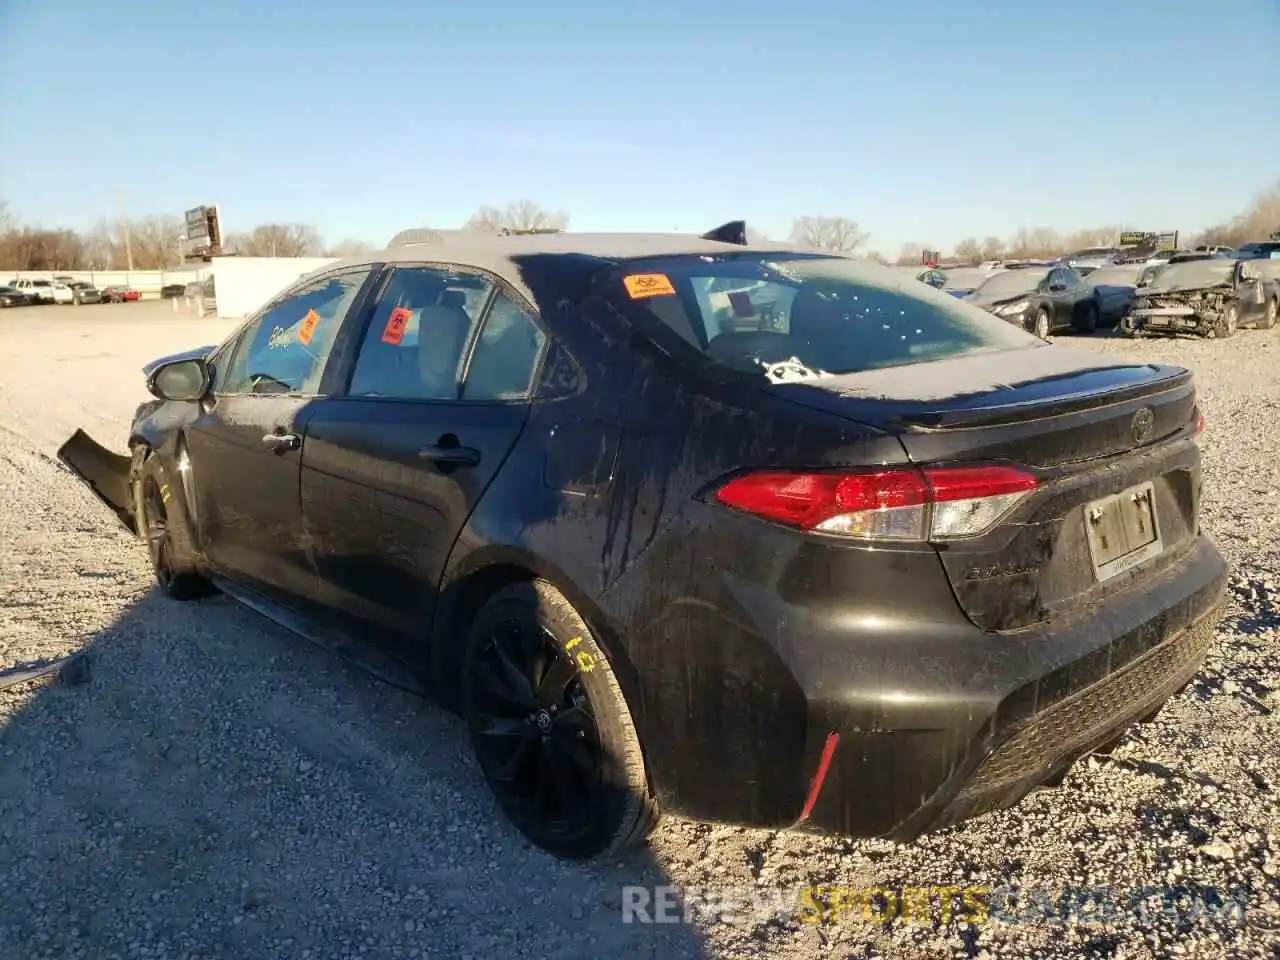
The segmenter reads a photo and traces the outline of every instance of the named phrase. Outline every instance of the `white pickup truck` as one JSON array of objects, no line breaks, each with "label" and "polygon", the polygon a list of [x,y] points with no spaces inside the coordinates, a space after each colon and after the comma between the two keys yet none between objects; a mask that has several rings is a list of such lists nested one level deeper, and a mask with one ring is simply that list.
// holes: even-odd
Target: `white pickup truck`
[{"label": "white pickup truck", "polygon": [[9,285],[30,297],[30,302],[34,304],[43,303],[73,303],[75,299],[74,293],[69,286],[62,282],[42,279],[24,279],[13,279]]}]

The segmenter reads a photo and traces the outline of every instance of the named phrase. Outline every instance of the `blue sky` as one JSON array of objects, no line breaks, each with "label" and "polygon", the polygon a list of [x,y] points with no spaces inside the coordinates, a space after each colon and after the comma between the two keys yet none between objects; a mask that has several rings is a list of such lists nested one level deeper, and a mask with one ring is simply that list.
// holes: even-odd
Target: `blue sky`
[{"label": "blue sky", "polygon": [[269,221],[312,222],[332,241],[349,236],[381,243],[406,225],[457,226],[477,207],[525,196],[570,214],[571,229],[700,230],[740,216],[777,238],[802,214],[849,215],[871,234],[871,246],[891,255],[907,240],[949,247],[960,239],[1043,225],[1068,230],[1121,222],[1144,229],[1193,231],[1232,216],[1280,175],[1280,0],[1075,0],[1071,3],[817,0],[526,2],[304,2],[300,0],[145,0],[124,4],[68,0],[1,0],[0,193],[23,219],[79,228],[115,214],[117,188],[134,217],[217,202],[227,232]]}]

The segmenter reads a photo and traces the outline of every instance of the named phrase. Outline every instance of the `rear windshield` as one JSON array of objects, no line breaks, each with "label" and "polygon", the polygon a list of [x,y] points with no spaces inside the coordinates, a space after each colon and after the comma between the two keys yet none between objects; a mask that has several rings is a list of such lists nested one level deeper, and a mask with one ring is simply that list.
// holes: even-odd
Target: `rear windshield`
[{"label": "rear windshield", "polygon": [[607,282],[610,294],[627,315],[668,328],[717,364],[740,371],[768,373],[771,379],[791,379],[787,374],[769,370],[781,363],[797,377],[858,372],[1039,343],[1032,335],[898,271],[865,262],[821,255],[744,253],[738,254],[649,259],[624,263]]}]

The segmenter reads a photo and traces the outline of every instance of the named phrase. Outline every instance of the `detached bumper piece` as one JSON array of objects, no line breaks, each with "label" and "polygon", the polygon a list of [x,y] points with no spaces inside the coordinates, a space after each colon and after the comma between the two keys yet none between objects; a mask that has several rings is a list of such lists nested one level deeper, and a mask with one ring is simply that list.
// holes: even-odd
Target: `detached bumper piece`
[{"label": "detached bumper piece", "polygon": [[78,429],[57,451],[58,459],[82,480],[98,498],[115,513],[128,530],[137,534],[133,512],[131,477],[132,462],[129,457],[114,453],[97,443],[82,430]]}]

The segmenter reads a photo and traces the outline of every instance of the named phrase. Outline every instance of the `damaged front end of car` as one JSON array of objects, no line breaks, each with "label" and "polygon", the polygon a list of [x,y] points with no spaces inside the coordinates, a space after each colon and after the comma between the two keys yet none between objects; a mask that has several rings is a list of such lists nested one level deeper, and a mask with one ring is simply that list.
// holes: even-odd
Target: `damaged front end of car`
[{"label": "damaged front end of car", "polygon": [[1121,333],[1131,336],[1147,333],[1176,334],[1189,334],[1209,338],[1230,337],[1235,331],[1239,315],[1238,297],[1230,286],[1222,285],[1205,288],[1169,290],[1138,295],[1132,308],[1121,321],[1119,329]]},{"label": "damaged front end of car", "polygon": [[143,402],[137,407],[131,424],[128,454],[114,452],[96,441],[82,429],[77,429],[57,450],[58,460],[80,479],[120,520],[135,536],[139,534],[135,496],[135,483],[148,450],[154,443],[148,438],[147,424],[165,402],[156,391],[154,379],[156,372],[164,366],[189,359],[207,358],[216,347],[207,345],[154,359],[143,367],[147,389],[158,398]]},{"label": "damaged front end of car", "polygon": [[79,478],[106,506],[112,510],[128,530],[137,536],[138,530],[134,503],[133,482],[137,457],[115,453],[95,441],[82,429],[77,429],[57,451],[57,458]]}]

